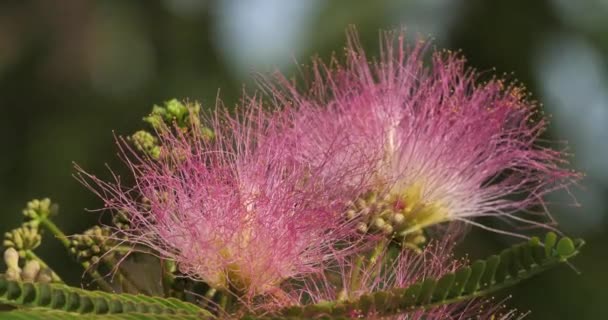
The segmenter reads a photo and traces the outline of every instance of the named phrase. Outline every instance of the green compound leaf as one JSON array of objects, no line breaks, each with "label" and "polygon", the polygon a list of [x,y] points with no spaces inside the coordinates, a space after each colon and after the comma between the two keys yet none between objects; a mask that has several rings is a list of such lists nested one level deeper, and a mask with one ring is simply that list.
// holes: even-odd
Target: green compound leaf
[{"label": "green compound leaf", "polygon": [[[7,280],[0,276],[0,304],[10,305],[22,309],[18,311],[35,310],[55,310],[77,315],[89,314],[93,315],[108,314],[131,314],[164,315],[191,315],[201,319],[214,318],[211,313],[195,305],[177,299],[127,294],[116,294],[99,291],[90,291],[59,284],[21,282]],[[6,314],[0,312],[0,316]]]},{"label": "green compound leaf", "polygon": [[[568,260],[578,254],[584,243],[583,239],[573,240],[567,237],[559,239],[555,233],[550,232],[546,236],[543,244],[535,237],[526,242],[518,244],[504,250],[498,255],[493,255],[484,260],[475,261],[471,266],[463,267],[438,279],[428,278],[405,288],[400,288],[366,294],[357,299],[343,302],[326,302],[319,304],[300,306],[293,306],[285,309],[278,314],[263,319],[280,319],[283,316],[295,318],[325,318],[329,319],[346,318],[353,314],[366,314],[372,310],[375,316],[390,316],[410,311],[430,308],[463,301],[473,298],[487,295],[504,288],[512,286],[523,280],[531,277]],[[262,319],[253,316],[249,316],[248,319]]]},{"label": "green compound leaf", "polygon": [[22,309],[5,312],[0,312],[0,320],[55,320],[78,320],[82,319],[99,320],[197,320],[201,319],[198,315],[178,314],[180,315],[162,314],[138,313],[137,312],[129,313],[103,314],[80,314],[66,311],[35,308],[30,308],[28,309]]}]

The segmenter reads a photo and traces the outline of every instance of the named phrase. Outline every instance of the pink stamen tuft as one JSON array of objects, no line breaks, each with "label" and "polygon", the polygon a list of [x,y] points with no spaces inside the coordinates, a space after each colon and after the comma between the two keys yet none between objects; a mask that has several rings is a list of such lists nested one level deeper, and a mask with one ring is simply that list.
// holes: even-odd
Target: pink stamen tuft
[{"label": "pink stamen tuft", "polygon": [[[461,221],[489,228],[472,220],[478,217],[494,216],[513,222],[548,227],[554,223],[546,208],[545,195],[555,190],[566,189],[580,178],[580,174],[564,167],[567,163],[564,151],[550,149],[540,137],[547,127],[547,122],[535,102],[530,101],[523,87],[494,78],[481,82],[480,74],[466,67],[464,58],[450,51],[434,52],[430,57],[430,66],[424,64],[430,43],[422,41],[406,46],[403,33],[387,33],[383,38],[380,58],[376,61],[369,61],[354,31],[350,33],[344,65],[333,58],[328,65],[317,59],[313,60],[308,88],[304,90],[280,75],[263,83],[275,101],[293,112],[293,139],[298,142],[293,154],[304,163],[318,163],[318,154],[334,153],[333,162],[324,165],[324,175],[331,176],[344,171],[362,173],[350,176],[353,185],[373,178],[370,190],[379,193],[406,197],[409,192],[420,196],[417,202],[434,205],[435,223],[446,221]],[[536,216],[546,217],[541,223]]]},{"label": "pink stamen tuft", "polygon": [[[296,162],[285,153],[291,141],[279,130],[285,122],[282,114],[263,111],[258,100],[250,99],[241,117],[235,117],[220,108],[210,117],[201,121],[193,118],[187,132],[178,128],[164,127],[157,132],[162,150],[158,160],[147,157],[135,151],[124,141],[120,142],[123,157],[131,170],[135,181],[134,188],[124,188],[117,176],[114,183],[107,183],[81,170],[81,179],[104,200],[106,209],[123,211],[130,221],[131,229],[118,231],[132,243],[150,248],[163,258],[174,260],[182,272],[195,279],[204,281],[214,287],[231,291],[244,299],[270,292],[286,279],[322,270],[326,259],[348,252],[356,246],[351,244],[336,251],[336,243],[351,237],[355,231],[341,215],[348,201],[355,196],[356,188],[351,188],[352,193],[342,187],[344,176],[320,176],[321,167]],[[213,140],[196,135],[205,125],[214,132]]]}]

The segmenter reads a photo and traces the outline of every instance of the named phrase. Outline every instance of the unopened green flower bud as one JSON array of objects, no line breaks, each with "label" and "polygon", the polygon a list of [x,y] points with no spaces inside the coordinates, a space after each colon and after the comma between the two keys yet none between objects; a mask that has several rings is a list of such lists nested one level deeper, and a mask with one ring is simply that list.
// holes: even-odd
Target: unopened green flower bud
[{"label": "unopened green flower bud", "polygon": [[34,282],[36,279],[41,268],[39,262],[35,260],[29,260],[31,261],[27,261],[21,273],[21,276],[23,281],[27,281]]},{"label": "unopened green flower bud", "polygon": [[356,204],[358,207],[363,208],[367,207],[367,203],[365,199],[361,198],[359,198],[358,200],[357,198]]},{"label": "unopened green flower bud", "polygon": [[112,222],[115,226],[121,230],[126,230],[130,228],[130,224],[129,220],[124,212],[119,212],[112,216]]},{"label": "unopened green flower bud", "polygon": [[374,205],[377,201],[377,194],[374,192],[373,192],[369,194],[366,200],[367,200],[367,205]]},{"label": "unopened green flower bud", "polygon": [[158,129],[163,123],[163,117],[157,114],[151,114],[151,115],[144,117],[144,121],[150,124],[153,128]]},{"label": "unopened green flower bud", "polygon": [[7,280],[12,281],[21,281],[21,273],[19,269],[12,268],[8,268],[4,274],[4,278]]},{"label": "unopened green flower bud", "polygon": [[166,102],[165,104],[167,112],[170,115],[174,118],[179,121],[184,119],[184,118],[188,113],[188,108],[183,104],[176,99],[172,99],[172,100]]},{"label": "unopened green flower bud", "polygon": [[[201,107],[197,104],[185,104],[175,99],[167,101],[161,106],[154,105],[151,114],[143,119],[156,129],[158,129],[164,124],[171,124],[174,122],[182,128],[187,126],[188,117],[189,113],[197,117]],[[192,119],[197,119],[196,117]]]},{"label": "unopened green flower bud", "polygon": [[14,232],[13,235],[12,239],[14,246],[15,247],[21,249],[19,248],[23,248],[23,238],[20,232]]},{"label": "unopened green flower bud", "polygon": [[399,213],[396,213],[391,216],[391,220],[396,224],[398,225],[403,223],[405,220],[405,216],[403,214]]},{"label": "unopened green flower bud", "polygon": [[45,269],[47,268],[40,270],[36,279],[36,282],[43,283],[48,283],[52,282],[52,271],[49,269]]},{"label": "unopened green flower bud", "polygon": [[355,229],[361,233],[366,233],[368,231],[368,227],[367,224],[361,222],[357,224],[357,228]]},{"label": "unopened green flower bud", "polygon": [[383,233],[388,235],[389,234],[393,233],[393,227],[389,224],[384,224],[381,228],[381,230]]},{"label": "unopened green flower bud", "polygon": [[92,246],[94,243],[94,241],[92,237],[87,235],[83,238],[84,242],[84,245],[88,247]]},{"label": "unopened green flower bud", "polygon": [[217,292],[218,291],[214,288],[210,288],[205,294],[205,298],[212,299],[215,295]]},{"label": "unopened green flower bud", "polygon": [[350,220],[354,219],[358,215],[356,211],[352,209],[348,209],[350,210],[347,210],[346,215],[347,219]]},{"label": "unopened green flower bud", "polygon": [[90,261],[94,263],[100,258],[96,257],[108,252],[113,244],[109,244],[111,231],[108,227],[95,226],[85,231],[86,232],[83,234],[74,235],[71,240],[69,252],[76,257],[78,261]]},{"label": "unopened green flower bud", "polygon": [[139,151],[146,154],[154,159],[158,159],[160,155],[161,150],[156,137],[155,137],[150,133],[144,130],[140,130],[133,134],[130,139]]},{"label": "unopened green flower bud", "polygon": [[9,248],[4,251],[4,259],[5,263],[9,269],[13,268],[14,269],[19,269],[18,263],[19,261],[19,255],[17,251],[13,248]]},{"label": "unopened green flower bud", "polygon": [[212,129],[211,129],[207,127],[202,127],[201,130],[201,136],[206,140],[212,140],[215,138],[215,134]]},{"label": "unopened green flower bud", "polygon": [[90,256],[86,250],[82,250],[77,252],[76,257],[77,261],[82,262],[82,261],[86,261]]},{"label": "unopened green flower bud", "polygon": [[379,229],[382,229],[386,223],[384,219],[380,218],[376,218],[374,221],[374,226]]}]

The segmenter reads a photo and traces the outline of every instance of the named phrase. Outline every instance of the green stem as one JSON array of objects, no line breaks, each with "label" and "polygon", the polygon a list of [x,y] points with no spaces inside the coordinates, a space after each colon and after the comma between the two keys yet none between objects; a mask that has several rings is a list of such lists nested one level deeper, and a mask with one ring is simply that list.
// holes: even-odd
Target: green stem
[{"label": "green stem", "polygon": [[[70,242],[68,238],[51,220],[44,218],[39,218],[40,224],[48,230],[63,244],[66,249],[70,250]],[[99,286],[102,289],[109,292],[113,292],[114,291],[112,287],[97,271],[92,268],[90,263],[85,261],[81,263],[86,272],[92,277]]]},{"label": "green stem", "polygon": [[362,255],[359,256],[358,255],[353,266],[353,271],[352,269],[350,280],[350,291],[354,293],[355,292],[359,290],[360,286],[360,277],[363,266],[363,261],[364,263],[365,257]]},{"label": "green stem", "polygon": [[368,265],[372,268],[371,274],[371,278],[372,278],[376,277],[381,268],[377,265],[379,259],[385,251],[387,247],[390,242],[391,241],[385,238],[384,238],[377,244],[372,252],[371,256],[370,256]]},{"label": "green stem", "polygon": [[173,288],[173,284],[175,281],[175,277],[172,271],[173,271],[174,267],[174,262],[170,260],[162,260],[162,276],[163,290],[165,294],[166,297],[170,296]]},{"label": "green stem", "polygon": [[27,250],[26,249],[25,254],[26,259],[33,260],[37,261],[40,265],[42,268],[47,269],[51,271],[51,274],[52,282],[64,283],[62,279],[38,256],[31,250]]},{"label": "green stem", "polygon": [[43,226],[53,234],[68,250],[70,247],[70,242],[66,235],[55,225],[52,221],[45,218],[40,218],[39,220],[41,225]]},{"label": "green stem", "polygon": [[225,311],[226,310],[227,310],[228,303],[229,297],[228,299],[228,294],[224,292],[223,291],[220,297],[220,308]]},{"label": "green stem", "polygon": [[234,308],[234,305],[233,305],[235,298],[232,293],[228,290],[223,290],[219,291],[220,295],[219,302],[220,307],[224,312],[228,314],[232,312]]},{"label": "green stem", "polygon": [[388,242],[388,240],[387,239],[383,239],[378,242],[378,243],[374,248],[369,258],[369,261],[370,265],[376,264],[378,259],[384,251]]},{"label": "green stem", "polygon": [[204,296],[204,299],[201,300],[201,305],[204,307],[202,308],[207,308],[210,304],[217,292],[218,291],[214,288],[209,288],[206,292]]}]

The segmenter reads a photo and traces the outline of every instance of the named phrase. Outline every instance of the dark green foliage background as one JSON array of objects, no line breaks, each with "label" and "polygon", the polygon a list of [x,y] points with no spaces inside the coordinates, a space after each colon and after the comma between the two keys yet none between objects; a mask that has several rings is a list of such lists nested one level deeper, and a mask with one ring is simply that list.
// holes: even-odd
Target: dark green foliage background
[{"label": "dark green foliage background", "polygon": [[[243,82],[252,89],[251,81],[232,68],[230,58],[218,47],[217,25],[223,17],[214,13],[220,2],[206,0],[202,9],[181,15],[169,10],[169,1],[4,1],[0,4],[0,227],[7,230],[18,225],[21,219],[20,210],[30,198],[48,196],[60,204],[61,213],[56,222],[69,234],[78,232],[98,221],[98,214],[85,212],[84,208],[98,209],[100,202],[72,178],[72,160],[100,176],[107,175],[106,164],[120,171],[112,133],[129,134],[142,127],[141,119],[153,105],[173,97],[198,100],[206,107],[213,105],[219,88],[226,105],[237,103]],[[608,22],[584,28],[560,19],[552,1],[478,1],[455,1],[449,8],[457,8],[453,14],[438,6],[417,4],[427,16],[451,20],[449,27],[438,38],[437,46],[462,50],[472,66],[480,70],[496,69],[496,73],[511,72],[542,101],[540,80],[534,73],[538,59],[532,59],[538,44],[554,34],[565,33],[586,39],[597,49],[605,64],[608,50]],[[583,195],[581,208],[560,208],[557,217],[568,235],[585,238],[587,245],[574,265],[583,275],[564,267],[552,270],[497,297],[514,296],[506,303],[523,311],[532,310],[531,319],[594,319],[606,314],[608,257],[604,245],[608,239],[606,202],[585,203]],[[327,58],[333,51],[340,52],[344,44],[344,31],[348,24],[356,24],[365,47],[371,52],[377,52],[378,29],[406,26],[415,34],[419,20],[399,14],[399,10],[410,10],[410,5],[398,5],[398,1],[318,1],[312,23],[307,25],[309,37],[290,53],[302,63],[313,53]],[[58,242],[46,239],[40,254],[70,283],[79,284],[82,271],[76,263],[72,263]],[[466,239],[465,248],[473,248],[472,257],[482,257],[499,250],[514,239],[476,230]],[[99,84],[94,75],[142,68],[141,47],[126,36],[135,33],[153,59],[142,64],[149,69],[141,78],[109,78],[116,82]],[[608,182],[590,175],[582,182],[583,190],[576,193],[592,192],[601,199],[608,195]],[[602,216],[592,228],[577,226],[577,217],[587,215]],[[606,141],[588,141],[599,148],[606,148]],[[571,81],[585,78],[587,74],[571,74]],[[548,135],[563,138],[564,134],[552,129]],[[293,67],[280,67],[285,74],[296,72]]]}]

